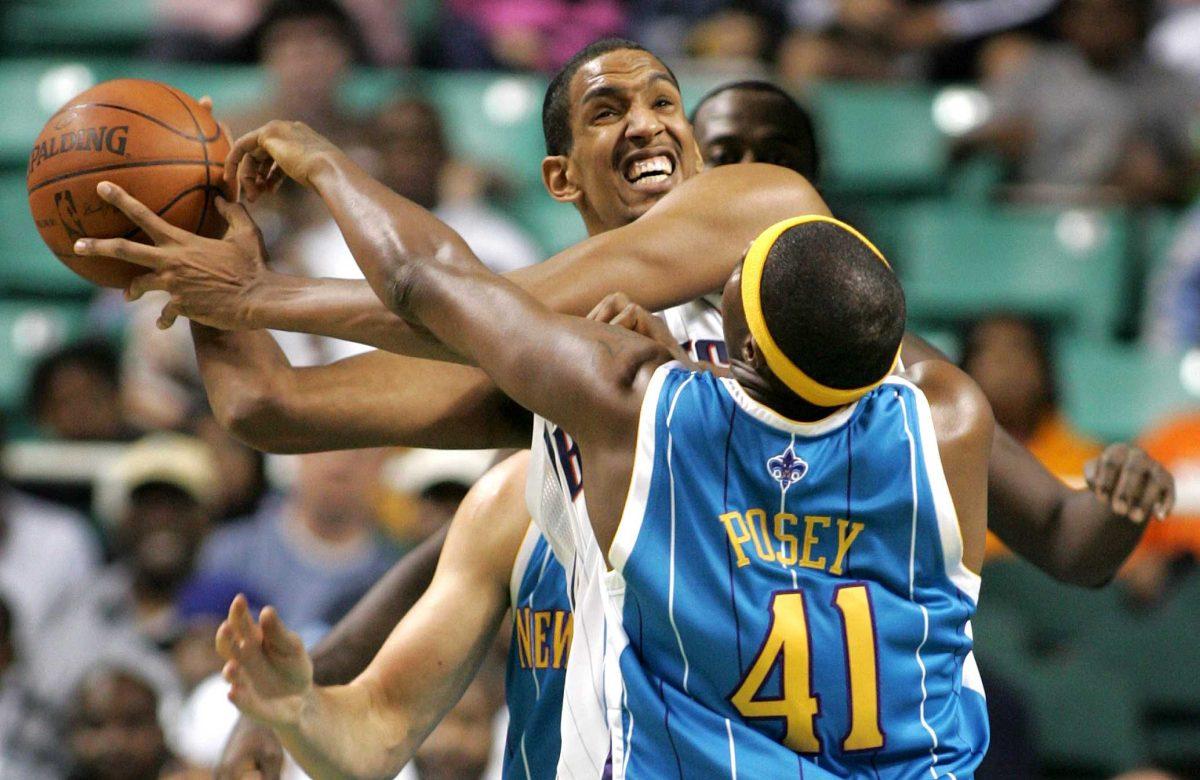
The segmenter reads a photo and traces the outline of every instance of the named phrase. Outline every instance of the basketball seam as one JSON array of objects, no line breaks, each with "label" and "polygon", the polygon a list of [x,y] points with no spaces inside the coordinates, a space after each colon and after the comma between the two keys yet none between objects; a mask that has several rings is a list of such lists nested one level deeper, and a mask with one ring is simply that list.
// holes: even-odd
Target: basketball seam
[{"label": "basketball seam", "polygon": [[[88,103],[74,104],[54,115],[57,116],[67,110],[80,108],[99,107],[127,112],[138,116],[156,124],[174,134],[186,140],[202,140],[206,142],[214,140],[220,137],[220,127],[218,123],[216,134],[211,138],[204,135],[201,128],[196,127],[199,137],[193,137],[153,116],[132,108],[115,104],[98,102],[90,102]],[[194,125],[196,120],[192,117]],[[52,121],[54,117],[46,123]]]},{"label": "basketball seam", "polygon": [[169,159],[146,161],[116,163],[58,175],[49,178],[28,189],[27,194],[31,195],[36,191],[46,186],[80,176],[115,170],[170,165],[200,165],[209,166],[217,164],[194,159]]},{"label": "basketball seam", "polygon": [[[198,191],[206,191],[206,185],[197,184],[189,187],[179,192],[155,212],[156,215],[161,217],[173,206],[188,195]],[[134,229],[123,234],[122,238],[131,239],[140,232],[144,232],[139,227],[135,227]]]},{"label": "basketball seam", "polygon": [[[204,201],[194,233],[199,234],[202,230],[206,220],[212,193],[210,163],[205,137],[198,121],[188,105],[177,93],[174,89],[164,84],[160,84],[186,111],[196,130],[205,165]],[[219,139],[221,125],[217,124],[218,130],[217,135]]]}]

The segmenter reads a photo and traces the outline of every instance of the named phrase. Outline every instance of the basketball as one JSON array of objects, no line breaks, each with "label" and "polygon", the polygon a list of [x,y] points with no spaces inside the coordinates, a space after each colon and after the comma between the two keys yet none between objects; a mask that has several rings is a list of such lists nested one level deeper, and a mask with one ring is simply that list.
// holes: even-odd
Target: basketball
[{"label": "basketball", "polygon": [[100,198],[95,187],[102,181],[112,181],[175,226],[209,236],[220,230],[221,222],[213,201],[217,194],[226,192],[221,170],[230,145],[210,111],[187,95],[163,83],[132,79],[106,81],[76,96],[50,118],[33,145],[28,161],[27,182],[30,209],[41,237],[61,262],[83,277],[99,285],[122,288],[146,269],[117,259],[75,256],[72,245],[81,237],[109,238],[124,237],[141,242],[149,239],[118,210]]}]

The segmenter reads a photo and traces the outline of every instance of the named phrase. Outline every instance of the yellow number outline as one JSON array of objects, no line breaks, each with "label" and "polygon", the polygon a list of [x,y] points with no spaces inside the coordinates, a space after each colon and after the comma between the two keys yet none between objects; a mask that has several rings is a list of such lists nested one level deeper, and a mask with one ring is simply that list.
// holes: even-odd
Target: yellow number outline
[{"label": "yellow number outline", "polygon": [[[812,691],[811,635],[804,590],[774,591],[769,605],[770,619],[764,639],[749,668],[728,698],[733,707],[746,719],[782,718],[785,722],[784,745],[799,753],[818,754],[823,747],[815,729],[815,720],[821,714],[820,695]],[[840,612],[849,699],[850,726],[840,745],[844,753],[880,749],[886,741],[880,718],[877,640],[873,608],[866,582],[854,582],[837,586],[831,605]],[[781,666],[781,697],[759,698],[758,694],[777,663]]]}]

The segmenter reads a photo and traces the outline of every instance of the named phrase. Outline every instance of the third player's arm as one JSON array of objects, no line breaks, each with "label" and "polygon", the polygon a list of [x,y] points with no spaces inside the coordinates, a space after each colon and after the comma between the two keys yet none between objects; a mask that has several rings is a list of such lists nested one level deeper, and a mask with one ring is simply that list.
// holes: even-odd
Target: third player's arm
[{"label": "third player's arm", "polygon": [[349,684],[325,687],[303,682],[303,667],[293,654],[303,650],[288,642],[276,642],[278,625],[257,629],[235,610],[218,635],[218,645],[230,661],[225,670],[233,685],[230,697],[247,713],[273,724],[291,754],[311,774],[318,777],[393,777],[466,688],[491,646],[509,603],[512,566],[528,525],[523,489],[527,453],[520,453],[492,470],[468,494],[452,523],[437,570],[429,589],[394,629],[371,664]]},{"label": "third player's arm", "polygon": [[[397,563],[322,639],[312,651],[313,678],[316,685],[339,685],[349,683],[365,670],[378,653],[394,628],[425,592],[433,578],[446,536],[445,528],[426,540]],[[267,727],[242,715],[229,737],[214,773],[215,780],[238,780],[253,771],[259,772],[264,780],[278,780],[282,766],[282,749],[277,736]]]}]

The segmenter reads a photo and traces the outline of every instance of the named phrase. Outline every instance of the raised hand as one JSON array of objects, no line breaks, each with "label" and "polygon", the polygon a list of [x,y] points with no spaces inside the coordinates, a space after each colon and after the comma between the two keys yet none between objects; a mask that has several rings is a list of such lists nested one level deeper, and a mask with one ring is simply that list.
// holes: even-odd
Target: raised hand
[{"label": "raised hand", "polygon": [[660,318],[636,303],[625,293],[618,292],[607,295],[589,314],[587,318],[619,326],[638,333],[654,340],[668,348],[675,359],[688,362],[689,357],[676,340],[665,322]]},{"label": "raised hand", "polygon": [[1089,489],[1116,514],[1126,517],[1134,523],[1141,523],[1151,517],[1162,519],[1169,515],[1175,503],[1175,487],[1173,475],[1141,449],[1123,443],[1108,446],[1102,454],[1085,464],[1085,476]]},{"label": "raised hand", "polygon": [[121,211],[150,238],[153,244],[144,244],[121,238],[105,239],[84,238],[77,241],[74,248],[78,255],[113,257],[144,266],[149,272],[135,278],[126,293],[128,299],[135,300],[149,290],[164,290],[172,296],[159,321],[159,327],[169,327],[180,314],[203,324],[229,330],[246,329],[255,291],[269,273],[266,268],[266,253],[259,230],[242,205],[216,198],[215,204],[228,226],[222,239],[209,239],[171,225],[114,183],[102,182],[96,187],[100,197]]},{"label": "raised hand", "polygon": [[305,699],[314,692],[312,662],[300,638],[286,628],[273,607],[264,608],[257,623],[250,613],[245,597],[240,594],[231,604],[227,618],[218,629],[216,643],[218,652],[226,661],[222,675],[232,685],[228,697],[244,714],[275,728],[295,726],[298,722]]},{"label": "raised hand", "polygon": [[224,174],[226,182],[252,202],[264,193],[277,191],[286,175],[304,186],[310,186],[310,175],[326,156],[340,153],[337,147],[302,122],[274,120],[244,135],[235,142],[226,160]]}]

